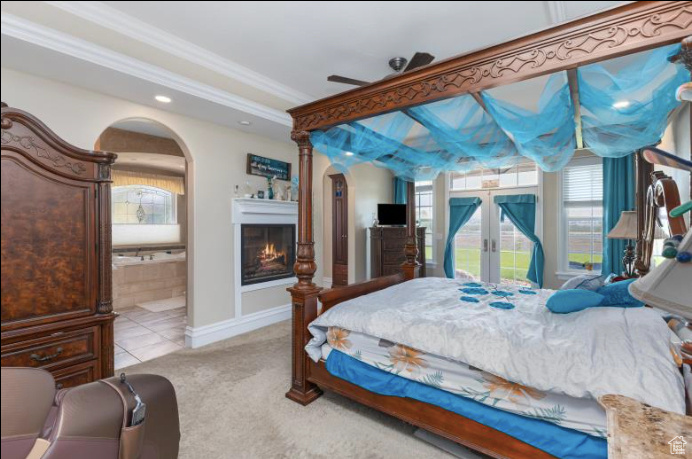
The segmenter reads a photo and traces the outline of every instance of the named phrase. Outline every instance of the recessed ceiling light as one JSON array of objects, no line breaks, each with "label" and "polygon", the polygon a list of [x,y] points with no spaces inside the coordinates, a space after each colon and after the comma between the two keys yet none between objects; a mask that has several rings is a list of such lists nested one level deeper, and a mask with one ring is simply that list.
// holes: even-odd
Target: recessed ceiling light
[{"label": "recessed ceiling light", "polygon": [[354,156],[354,153],[349,151],[346,151],[344,154],[347,156]]},{"label": "recessed ceiling light", "polygon": [[625,108],[629,106],[630,104],[630,102],[625,100],[626,101],[619,101],[614,103],[613,106],[615,108]]},{"label": "recessed ceiling light", "polygon": [[162,95],[157,95],[156,97],[155,95],[155,100],[162,103],[169,103],[173,100],[170,97]]},{"label": "recessed ceiling light", "polygon": [[243,126],[250,126],[252,123],[250,121],[244,120],[240,120],[242,121],[238,121],[238,125],[239,124]]}]

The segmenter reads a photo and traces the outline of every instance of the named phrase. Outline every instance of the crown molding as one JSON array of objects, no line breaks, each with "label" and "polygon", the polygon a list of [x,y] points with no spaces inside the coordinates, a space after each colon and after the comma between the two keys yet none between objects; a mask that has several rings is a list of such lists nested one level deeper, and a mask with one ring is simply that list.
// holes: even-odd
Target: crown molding
[{"label": "crown molding", "polygon": [[556,24],[564,22],[568,19],[567,18],[564,1],[546,1],[549,17],[552,23]]},{"label": "crown molding", "polygon": [[202,83],[89,42],[26,20],[2,11],[1,16],[1,34],[88,62],[177,91],[215,103],[286,126],[292,126],[291,118],[284,112]]},{"label": "crown molding", "polygon": [[160,29],[98,1],[45,1],[45,3],[98,25],[124,35],[194,64],[198,65],[295,104],[303,104],[316,99],[314,97],[291,88],[248,68],[224,58],[208,50]]}]

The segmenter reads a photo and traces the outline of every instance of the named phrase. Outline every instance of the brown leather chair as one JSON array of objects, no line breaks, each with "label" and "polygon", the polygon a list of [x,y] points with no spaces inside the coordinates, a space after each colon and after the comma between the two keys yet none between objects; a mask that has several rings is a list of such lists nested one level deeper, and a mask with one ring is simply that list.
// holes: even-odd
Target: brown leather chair
[{"label": "brown leather chair", "polygon": [[3,459],[92,459],[168,459],[177,457],[180,437],[177,404],[174,388],[167,379],[154,375],[132,375],[127,377],[127,381],[146,405],[144,421],[132,426],[132,411],[136,404],[135,398],[127,386],[117,377],[56,391],[53,376],[44,370],[28,368],[1,368],[1,443],[0,454]]}]

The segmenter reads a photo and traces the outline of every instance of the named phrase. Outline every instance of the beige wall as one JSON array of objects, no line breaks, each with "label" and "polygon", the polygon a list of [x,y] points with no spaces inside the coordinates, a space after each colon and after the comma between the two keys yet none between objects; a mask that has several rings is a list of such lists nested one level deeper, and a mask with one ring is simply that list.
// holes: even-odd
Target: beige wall
[{"label": "beige wall", "polygon": [[[188,238],[189,265],[188,298],[190,306],[190,326],[199,327],[234,317],[234,278],[233,227],[231,223],[231,203],[234,185],[249,181],[256,187],[265,186],[264,178],[245,175],[245,159],[248,152],[293,162],[297,171],[295,144],[287,142],[278,142],[259,136],[126,101],[68,85],[3,68],[0,79],[3,101],[34,114],[59,135],[79,147],[92,149],[100,134],[114,122],[130,118],[148,118],[162,123],[173,131],[184,150],[189,153],[188,218],[193,222]],[[286,292],[284,305],[290,302]]]}]

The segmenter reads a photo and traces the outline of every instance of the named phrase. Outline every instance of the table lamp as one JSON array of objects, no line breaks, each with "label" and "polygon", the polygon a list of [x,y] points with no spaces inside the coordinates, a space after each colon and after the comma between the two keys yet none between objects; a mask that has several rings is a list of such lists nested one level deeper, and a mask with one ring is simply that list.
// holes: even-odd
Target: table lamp
[{"label": "table lamp", "polygon": [[627,277],[634,277],[635,251],[631,241],[637,239],[637,211],[623,211],[615,227],[608,233],[607,237],[610,239],[620,239],[628,241],[624,254],[622,262],[624,270],[624,275]]}]

